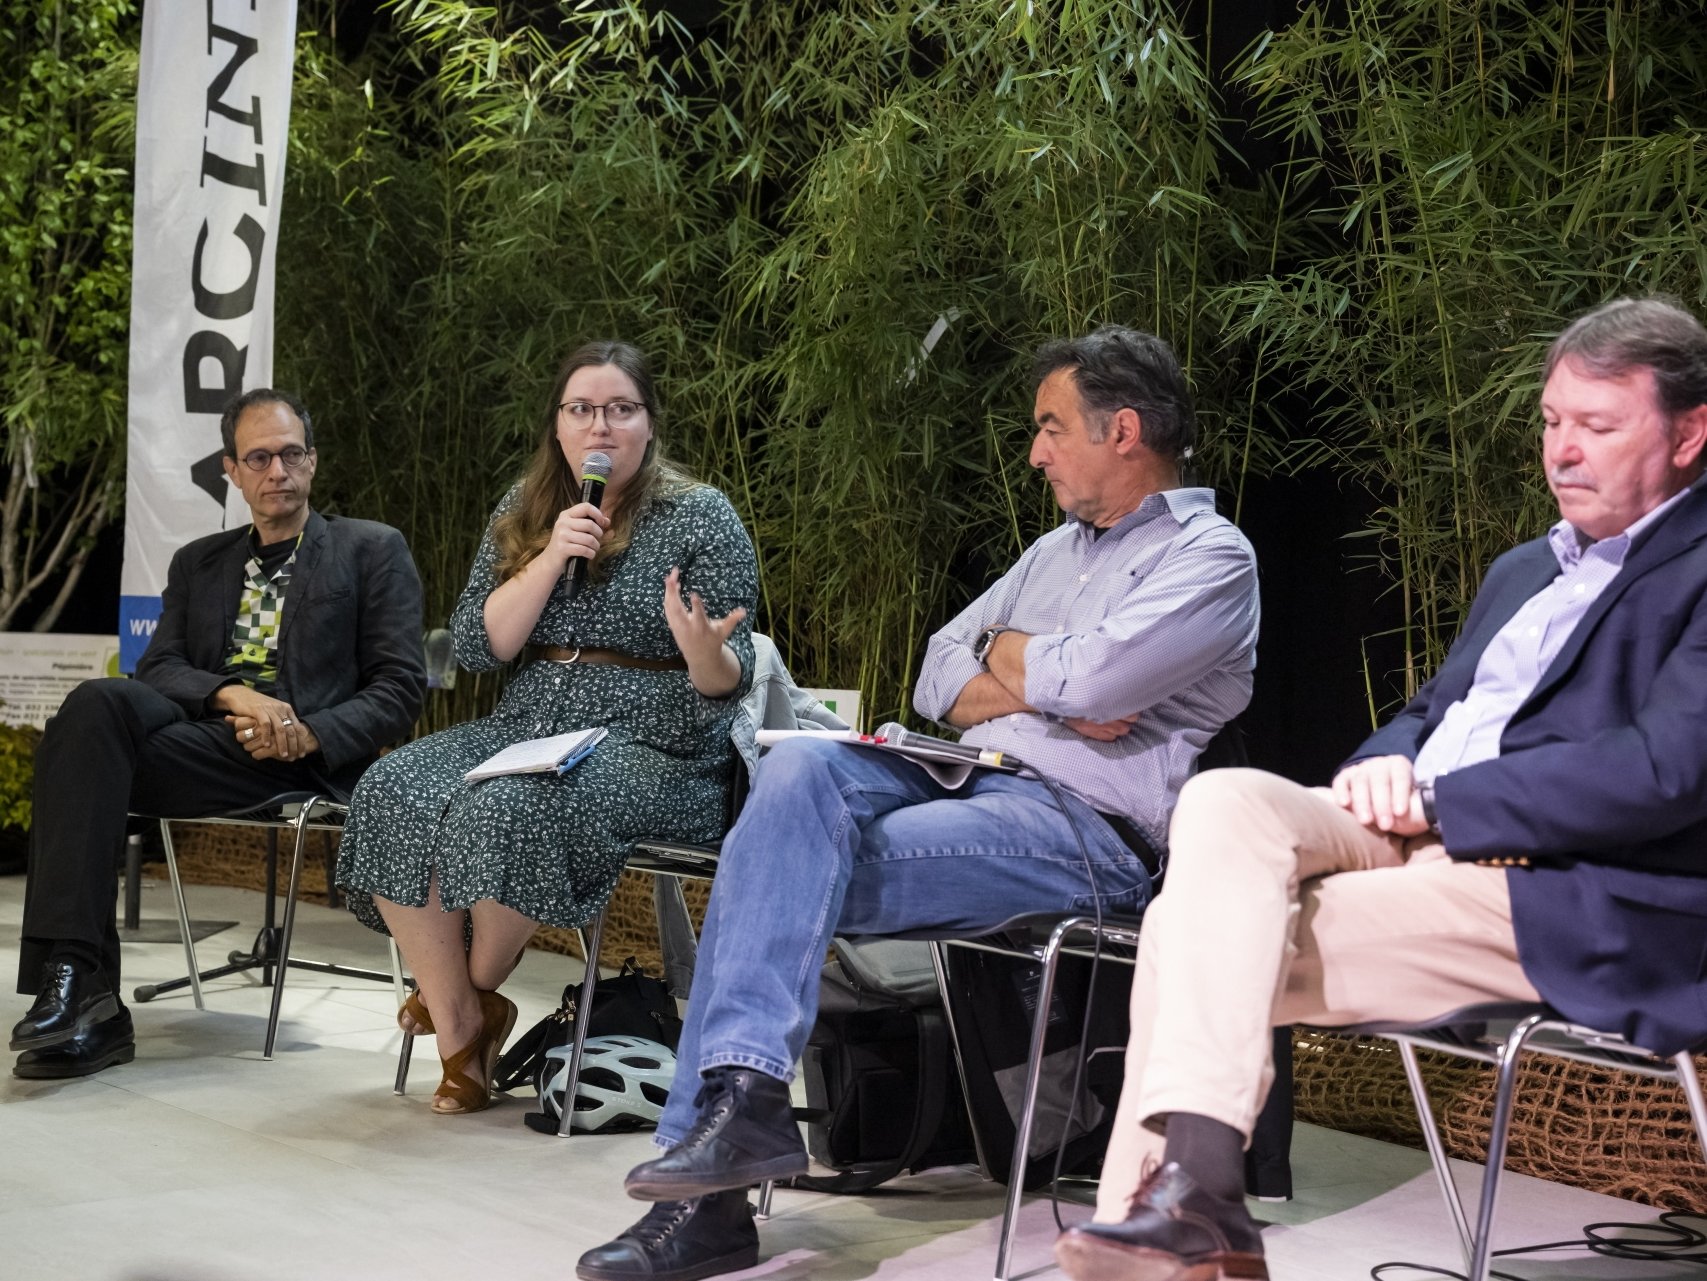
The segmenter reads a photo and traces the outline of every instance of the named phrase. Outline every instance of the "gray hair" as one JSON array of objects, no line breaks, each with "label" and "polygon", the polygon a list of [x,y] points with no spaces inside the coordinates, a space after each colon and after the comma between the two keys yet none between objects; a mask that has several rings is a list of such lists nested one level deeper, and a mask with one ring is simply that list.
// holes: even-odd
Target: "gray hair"
[{"label": "gray hair", "polygon": [[1638,367],[1652,370],[1660,408],[1669,418],[1707,403],[1707,329],[1677,301],[1662,295],[1642,298],[1618,298],[1600,305],[1574,320],[1550,345],[1543,368],[1543,383],[1561,361],[1570,360],[1594,378],[1616,377]]}]

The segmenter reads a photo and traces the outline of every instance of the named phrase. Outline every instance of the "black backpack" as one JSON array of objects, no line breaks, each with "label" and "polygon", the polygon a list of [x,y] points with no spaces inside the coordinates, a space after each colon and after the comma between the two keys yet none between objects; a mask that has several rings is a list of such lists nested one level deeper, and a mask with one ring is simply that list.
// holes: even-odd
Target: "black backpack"
[{"label": "black backpack", "polygon": [[[801,1062],[808,1106],[797,1113],[807,1125],[807,1145],[813,1160],[837,1172],[833,1177],[797,1177],[792,1184],[810,1191],[867,1192],[901,1173],[975,1161],[981,1144],[993,1178],[1008,1183],[1041,970],[1035,960],[952,946],[945,949],[950,1001],[963,1053],[978,1137],[975,1141],[927,943],[896,940],[837,941],[821,980],[820,1012]],[[1132,966],[1108,958],[1096,967],[1096,987],[1081,1095],[1070,1108],[1067,1097],[1078,1058],[1091,976],[1089,959],[1068,955],[1060,962],[1045,1041],[1045,1065],[1023,1187],[1040,1188],[1052,1180],[1068,1111],[1074,1118],[1059,1165],[1064,1174],[1092,1174],[1101,1167],[1123,1082]],[[1247,1188],[1252,1194],[1282,1197],[1292,1194],[1289,1154],[1292,1127],[1291,1028],[1274,1032],[1276,1077],[1246,1155]]]},{"label": "black backpack", "polygon": [[[1101,1168],[1123,1082],[1132,966],[1105,959],[1097,968],[1087,1047],[1081,1050],[1086,1005],[1091,993],[1091,964],[1086,958],[1062,956],[1049,1009],[1036,1114],[1022,1184],[1028,1190],[1049,1184],[1057,1167],[1057,1150],[1064,1146],[1059,1166],[1063,1174],[1091,1175]],[[1033,1020],[1040,989],[1041,967],[1032,959],[952,946],[947,951],[948,996],[964,1062],[974,1124],[993,1179],[1011,1182],[1017,1122],[1022,1103]],[[1077,1101],[1068,1098],[1082,1052],[1085,1069]]]},{"label": "black backpack", "polygon": [[[673,1050],[679,1042],[682,1025],[665,982],[646,974],[632,955],[626,959],[618,975],[600,980],[596,985],[588,1030],[588,1036],[627,1035],[655,1041]],[[570,983],[563,989],[559,1008],[525,1032],[518,1034],[493,1066],[493,1090],[504,1092],[533,1087],[548,1051],[572,1042],[583,983]]]},{"label": "black backpack", "polygon": [[898,940],[837,941],[821,978],[819,1014],[801,1061],[808,1106],[797,1113],[807,1125],[807,1147],[814,1160],[838,1173],[831,1176],[801,1176],[791,1185],[816,1192],[865,1193],[904,1172],[970,1162],[976,1157],[928,944]]}]

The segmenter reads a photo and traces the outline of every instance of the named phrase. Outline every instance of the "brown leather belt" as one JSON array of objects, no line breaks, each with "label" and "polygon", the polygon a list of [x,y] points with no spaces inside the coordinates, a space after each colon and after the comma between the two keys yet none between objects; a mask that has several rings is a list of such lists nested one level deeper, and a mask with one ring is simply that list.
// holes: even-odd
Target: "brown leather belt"
[{"label": "brown leather belt", "polygon": [[585,647],[533,646],[531,651],[536,659],[566,664],[613,665],[655,671],[688,671],[686,661],[680,657],[672,658],[654,659],[631,656],[615,650]]}]

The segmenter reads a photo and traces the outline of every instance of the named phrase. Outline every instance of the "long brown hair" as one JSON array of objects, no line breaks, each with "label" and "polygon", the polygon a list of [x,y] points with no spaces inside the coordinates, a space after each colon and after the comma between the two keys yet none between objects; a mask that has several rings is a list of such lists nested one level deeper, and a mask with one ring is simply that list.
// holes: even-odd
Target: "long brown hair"
[{"label": "long brown hair", "polygon": [[579,368],[612,365],[631,379],[647,409],[652,430],[640,467],[607,510],[613,521],[588,572],[596,578],[606,563],[629,546],[635,520],[659,497],[682,492],[696,484],[691,477],[663,457],[660,441],[663,414],[647,358],[634,345],[611,340],[594,340],[577,347],[564,361],[544,412],[541,441],[524,472],[517,504],[496,520],[493,533],[498,553],[497,568],[501,582],[518,573],[544,549],[559,513],[580,501],[580,484],[555,435],[560,406],[568,380]]}]

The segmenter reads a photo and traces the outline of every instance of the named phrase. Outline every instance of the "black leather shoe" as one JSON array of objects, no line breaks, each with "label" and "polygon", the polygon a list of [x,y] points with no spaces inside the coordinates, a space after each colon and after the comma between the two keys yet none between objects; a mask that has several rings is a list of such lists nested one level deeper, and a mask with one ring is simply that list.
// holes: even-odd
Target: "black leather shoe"
[{"label": "black leather shoe", "polygon": [[806,1173],[807,1155],[784,1082],[752,1069],[723,1067],[706,1072],[694,1102],[699,1116],[683,1141],[664,1156],[635,1167],[624,1182],[628,1195],[639,1200],[664,1201],[688,1199]]},{"label": "black leather shoe", "polygon": [[587,1252],[579,1260],[575,1274],[584,1281],[692,1281],[755,1266],[758,1261],[758,1231],[743,1188],[691,1200],[658,1202],[633,1226],[611,1242]]},{"label": "black leather shoe", "polygon": [[116,994],[100,974],[77,962],[57,960],[44,963],[39,993],[26,1015],[13,1028],[9,1045],[12,1050],[27,1050],[49,1046],[68,1041],[100,1022],[112,1018],[120,1009]]},{"label": "black leather shoe", "polygon": [[1058,1238],[1054,1252],[1063,1271],[1074,1281],[1264,1281],[1268,1277],[1259,1230],[1242,1203],[1211,1197],[1176,1163],[1169,1162],[1153,1173],[1134,1195],[1130,1216],[1119,1224],[1083,1223],[1068,1229]]},{"label": "black leather shoe", "polygon": [[13,1076],[26,1079],[55,1079],[87,1076],[114,1065],[131,1062],[135,1056],[135,1040],[130,1012],[122,1006],[114,1017],[96,1023],[67,1041],[21,1053],[13,1066]]}]

